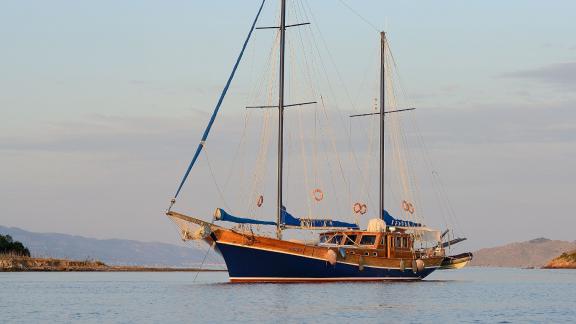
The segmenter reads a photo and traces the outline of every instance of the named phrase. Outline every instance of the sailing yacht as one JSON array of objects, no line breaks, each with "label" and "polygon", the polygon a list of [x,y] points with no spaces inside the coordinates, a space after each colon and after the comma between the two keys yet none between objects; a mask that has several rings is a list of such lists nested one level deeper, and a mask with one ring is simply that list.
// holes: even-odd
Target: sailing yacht
[{"label": "sailing yacht", "polygon": [[[298,27],[306,23],[286,25],[286,0],[280,0],[280,22],[278,26],[264,28],[277,29],[279,36],[278,56],[279,60],[277,105],[259,107],[277,109],[278,129],[275,219],[263,220],[236,216],[221,208],[216,208],[211,220],[192,217],[173,210],[181,190],[204,147],[213,124],[254,30],[264,4],[263,0],[232,71],[195,153],[175,194],[167,211],[166,215],[178,225],[183,241],[201,240],[206,242],[220,253],[225,261],[231,282],[296,282],[351,281],[420,280],[436,270],[461,268],[473,258],[470,252],[448,257],[446,248],[465,239],[447,239],[446,233],[428,227],[420,222],[393,217],[384,207],[385,181],[385,123],[387,115],[415,109],[410,108],[386,110],[386,52],[388,47],[386,33],[380,32],[380,49],[379,112],[353,115],[349,117],[373,116],[379,119],[379,168],[378,217],[369,220],[366,229],[361,229],[357,223],[335,219],[293,216],[284,205],[284,111],[285,107],[315,103],[285,104],[285,78],[286,32],[290,27]],[[283,239],[283,233],[286,229],[312,231],[318,231],[318,240],[307,242]],[[356,202],[351,208],[356,215],[365,215],[366,204]],[[413,203],[404,199],[401,203],[404,211],[410,214],[414,213]],[[273,235],[261,234],[253,230],[262,227],[274,228]],[[321,200],[324,194],[321,189],[314,189],[313,194],[317,201]],[[264,201],[261,195],[257,202],[259,208]],[[229,223],[237,224],[232,227],[224,226]],[[433,242],[425,246],[421,242]]]}]

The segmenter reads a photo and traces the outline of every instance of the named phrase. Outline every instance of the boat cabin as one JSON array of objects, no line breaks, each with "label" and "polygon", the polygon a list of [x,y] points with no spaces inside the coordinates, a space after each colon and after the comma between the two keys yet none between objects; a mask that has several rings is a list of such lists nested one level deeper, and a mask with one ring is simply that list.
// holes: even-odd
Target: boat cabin
[{"label": "boat cabin", "polygon": [[346,254],[357,254],[365,256],[392,258],[411,258],[413,254],[413,238],[402,230],[398,229],[395,231],[378,232],[358,231],[336,231],[321,233],[319,239],[319,246],[336,246],[345,250]]}]

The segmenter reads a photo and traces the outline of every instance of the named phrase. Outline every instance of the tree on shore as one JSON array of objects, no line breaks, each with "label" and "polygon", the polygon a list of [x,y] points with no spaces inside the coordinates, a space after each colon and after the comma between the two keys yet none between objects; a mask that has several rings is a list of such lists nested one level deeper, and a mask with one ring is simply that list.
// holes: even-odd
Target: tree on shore
[{"label": "tree on shore", "polygon": [[21,256],[30,256],[30,252],[22,243],[18,241],[14,241],[10,235],[0,235],[0,254],[13,254]]}]

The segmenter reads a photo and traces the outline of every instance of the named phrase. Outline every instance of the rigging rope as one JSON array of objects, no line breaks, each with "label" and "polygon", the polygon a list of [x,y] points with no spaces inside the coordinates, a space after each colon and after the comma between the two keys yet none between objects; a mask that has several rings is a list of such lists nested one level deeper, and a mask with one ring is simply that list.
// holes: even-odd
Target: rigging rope
[{"label": "rigging rope", "polygon": [[[357,108],[347,88],[344,84],[343,79],[333,58],[321,31],[317,25],[318,25],[310,7],[307,2],[303,2],[307,10],[303,11],[306,19],[314,23],[310,26],[314,26],[319,36],[321,41],[317,40],[312,31],[311,36],[311,48],[315,50],[317,55],[321,59],[312,66],[319,67],[319,71],[318,75],[323,75],[324,78],[328,86],[328,90],[333,97],[336,97],[331,81],[332,79],[327,72],[327,68],[325,63],[327,60],[323,59],[318,43],[322,44],[328,55],[328,60],[331,64],[336,72],[336,79],[340,82],[340,86],[344,89],[344,95],[350,103],[350,106],[355,113],[358,113]],[[354,150],[351,150],[351,154],[353,158],[353,162],[357,169],[359,174],[359,181],[364,185],[366,185],[366,180],[363,176],[358,158]],[[351,136],[349,129],[344,125],[347,125],[343,118],[344,114],[336,102],[334,106],[338,113],[338,115],[343,126],[341,129],[345,131],[347,136]],[[373,200],[369,191],[365,192],[370,200]],[[348,185],[351,181],[344,181],[347,189],[349,189]],[[349,209],[349,204],[344,208]],[[346,177],[343,173],[343,178],[346,179]]]},{"label": "rigging rope", "polygon": [[339,0],[339,2],[343,4],[343,5],[353,13],[367,24],[373,29],[377,32],[379,33],[380,31],[376,26],[367,19],[361,15],[350,6],[344,1],[343,0]]},{"label": "rigging rope", "polygon": [[252,34],[263,7],[266,0],[262,0],[262,2],[260,6],[257,14],[251,26],[250,30],[246,39],[244,43],[241,51],[236,61],[232,71],[220,96],[216,106],[212,114],[209,122],[204,132],[201,140],[197,148],[192,160],[189,165],[177,190],[172,201],[172,205],[174,203],[187,179],[188,176],[198,157],[204,146],[204,144],[207,139],[212,126],[215,120],[222,103],[232,81]]},{"label": "rigging rope", "polygon": [[203,269],[203,267],[207,257],[211,251],[212,250],[212,246],[209,246],[204,256],[201,264],[200,267],[196,273],[193,279],[193,282],[195,282],[199,274]]},{"label": "rigging rope", "polygon": [[[304,180],[305,188],[304,192],[306,192],[312,188],[310,185],[308,170],[308,167],[306,143],[304,136],[304,132],[302,116],[302,109],[298,109],[297,113],[298,127],[299,131],[300,149],[303,167]],[[312,217],[312,206],[310,196],[306,195],[305,196],[308,209],[307,217]],[[295,62],[294,56],[294,52],[293,47],[290,47],[290,60]],[[290,85],[292,82],[292,76],[295,74],[294,71],[295,64],[291,64],[292,70],[290,76]]]},{"label": "rigging rope", "polygon": [[[245,193],[251,195],[243,200],[247,202],[247,214],[253,214],[256,212],[256,208],[253,202],[254,198],[263,193],[263,188],[262,184],[267,172],[267,161],[269,144],[270,140],[269,135],[270,130],[271,110],[265,109],[262,115],[260,142],[256,159],[252,173],[251,191],[244,191]],[[266,104],[270,104],[272,101],[274,93],[273,82],[276,77],[276,69],[269,68],[277,58],[277,48],[279,45],[279,33],[276,33],[273,45],[268,56],[268,63],[264,72],[266,72],[262,79],[262,86],[260,87],[265,94],[266,98],[264,100]]]},{"label": "rigging rope", "polygon": [[[459,221],[452,206],[435,166],[431,159],[429,151],[423,137],[415,115],[412,115],[411,121],[414,128],[415,128],[416,138],[419,145],[423,152],[424,162],[431,172],[431,182],[444,220],[445,226],[451,230],[452,234],[454,234],[455,226],[460,227]],[[409,99],[404,90],[402,77],[397,72],[398,84],[405,97]],[[394,71],[398,70],[395,58],[391,50],[389,53],[391,61],[394,66]],[[407,106],[415,106],[410,102]]]},{"label": "rigging rope", "polygon": [[[267,172],[267,162],[270,139],[269,135],[270,131],[271,110],[264,109],[262,127],[260,137],[260,144],[258,149],[258,153],[252,178],[252,190],[251,197],[245,201],[249,201],[248,210],[252,215],[256,210],[253,203],[253,198],[260,194],[258,191],[262,192],[263,190],[262,184]],[[276,69],[268,69],[268,80],[266,104],[272,103],[274,93],[272,81],[276,79]],[[278,32],[275,39],[274,45],[269,57],[269,66],[276,60],[277,54],[276,48],[279,46],[279,32]]]},{"label": "rigging rope", "polygon": [[227,209],[228,210],[230,210],[230,206],[228,205],[224,196],[223,192],[220,187],[217,180],[208,155],[208,151],[206,148],[204,151],[204,156],[207,162],[211,176],[216,188],[219,195],[223,203]]}]

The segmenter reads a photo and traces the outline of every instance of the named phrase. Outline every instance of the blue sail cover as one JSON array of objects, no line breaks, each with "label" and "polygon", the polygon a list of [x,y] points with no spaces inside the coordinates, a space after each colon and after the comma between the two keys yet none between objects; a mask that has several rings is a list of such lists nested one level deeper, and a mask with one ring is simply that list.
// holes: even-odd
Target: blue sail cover
[{"label": "blue sail cover", "polygon": [[282,221],[283,225],[299,227],[308,228],[319,228],[323,227],[336,228],[342,228],[359,229],[357,224],[331,220],[329,219],[315,219],[297,218],[288,213],[284,207],[282,210]]},{"label": "blue sail cover", "polygon": [[225,211],[223,209],[217,208],[215,212],[214,217],[215,220],[233,222],[233,223],[246,224],[270,225],[276,225],[276,222],[268,221],[264,221],[246,218],[244,218],[233,216],[229,214]]},{"label": "blue sail cover", "polygon": [[384,219],[383,219],[385,223],[389,226],[411,227],[422,227],[422,224],[404,220],[400,220],[395,218],[389,214],[386,210],[384,210],[383,215]]},{"label": "blue sail cover", "polygon": [[[288,226],[308,228],[320,228],[324,227],[329,228],[342,228],[359,229],[357,224],[331,220],[329,219],[315,219],[297,218],[293,216],[284,209],[282,211],[282,224]],[[237,217],[229,214],[221,208],[217,208],[214,214],[214,219],[218,221],[225,221],[242,224],[272,225],[276,225],[276,222],[270,221],[266,221]]]}]

